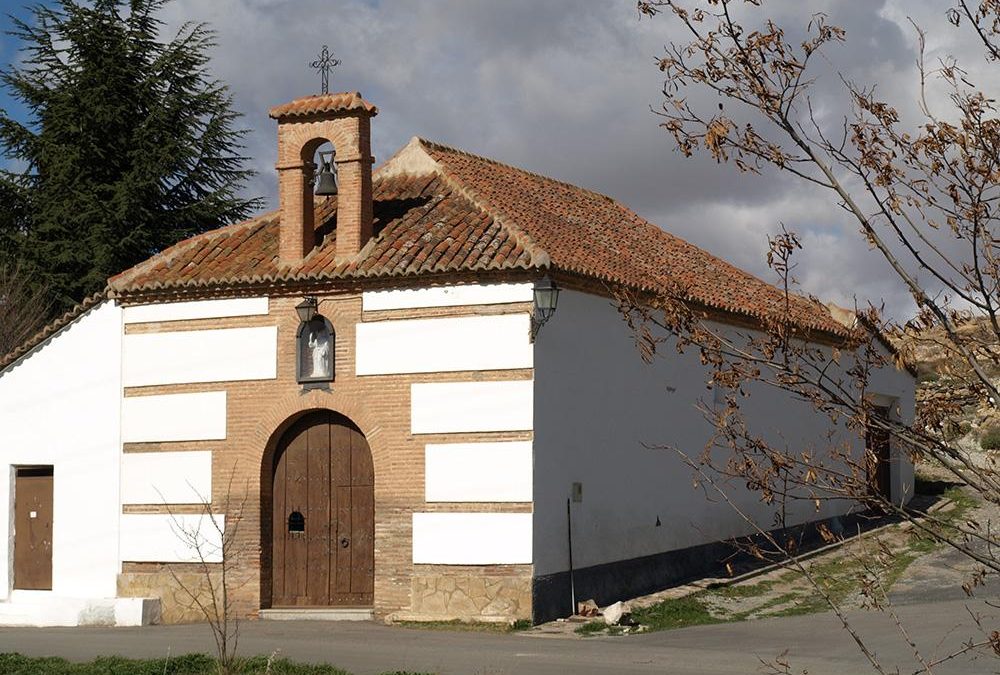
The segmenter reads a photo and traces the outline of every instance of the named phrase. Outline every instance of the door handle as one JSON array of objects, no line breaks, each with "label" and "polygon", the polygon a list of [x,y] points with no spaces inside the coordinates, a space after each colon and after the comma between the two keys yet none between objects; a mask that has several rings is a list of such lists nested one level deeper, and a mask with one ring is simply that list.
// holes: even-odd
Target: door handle
[{"label": "door handle", "polygon": [[340,544],[342,548],[348,548],[350,544],[350,540],[346,537],[342,537],[340,540]]}]

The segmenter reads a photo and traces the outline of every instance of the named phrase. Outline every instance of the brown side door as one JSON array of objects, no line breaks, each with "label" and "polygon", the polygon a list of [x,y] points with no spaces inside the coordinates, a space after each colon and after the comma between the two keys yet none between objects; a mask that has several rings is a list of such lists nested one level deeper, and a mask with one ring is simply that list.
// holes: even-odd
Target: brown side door
[{"label": "brown side door", "polygon": [[16,469],[15,486],[14,588],[30,590],[52,590],[52,537],[53,515],[53,468],[49,467],[25,467]]},{"label": "brown side door", "polygon": [[[890,432],[876,425],[870,425],[866,432],[866,465],[869,490],[872,495],[887,500],[891,500],[891,477]],[[889,412],[888,408],[877,407],[875,411],[875,415],[887,420]]]},{"label": "brown side door", "polygon": [[363,435],[349,420],[335,413],[320,411],[307,415],[292,426],[279,443],[273,482],[272,607],[315,606],[371,606],[373,602],[374,570],[374,477],[370,449]]}]

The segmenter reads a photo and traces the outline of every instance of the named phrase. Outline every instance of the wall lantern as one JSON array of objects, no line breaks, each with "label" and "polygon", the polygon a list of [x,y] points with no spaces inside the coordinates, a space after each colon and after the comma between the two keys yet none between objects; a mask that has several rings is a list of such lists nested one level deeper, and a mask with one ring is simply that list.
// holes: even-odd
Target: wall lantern
[{"label": "wall lantern", "polygon": [[335,334],[329,321],[318,313],[318,302],[316,298],[307,297],[295,307],[300,323],[297,335],[296,354],[297,382],[304,384],[326,383],[334,380],[334,362]]},{"label": "wall lantern", "polygon": [[337,182],[333,162],[334,151],[325,151],[320,152],[321,166],[317,179],[315,194],[321,196],[335,196],[338,192]]},{"label": "wall lantern", "polygon": [[318,302],[315,297],[305,297],[295,308],[297,314],[301,323],[307,323],[313,319],[317,312]]},{"label": "wall lantern", "polygon": [[560,289],[547,277],[535,283],[533,292],[534,298],[534,309],[531,317],[530,340],[534,342],[539,329],[552,317],[556,309]]}]

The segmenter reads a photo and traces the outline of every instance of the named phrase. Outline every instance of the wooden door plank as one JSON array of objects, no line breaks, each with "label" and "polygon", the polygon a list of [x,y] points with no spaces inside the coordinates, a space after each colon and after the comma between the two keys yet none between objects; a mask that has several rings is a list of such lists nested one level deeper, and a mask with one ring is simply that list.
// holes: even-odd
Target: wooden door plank
[{"label": "wooden door plank", "polygon": [[352,525],[353,539],[351,547],[351,578],[350,589],[352,593],[371,593],[373,589],[374,571],[374,493],[371,485],[351,487],[352,501]]},{"label": "wooden door plank", "polygon": [[287,522],[286,518],[287,510],[285,497],[286,463],[286,456],[284,452],[284,438],[277,449],[278,457],[275,466],[272,488],[272,606],[278,606],[290,604],[290,600],[286,591],[284,580],[285,570],[285,543],[287,535]]},{"label": "wooden door plank", "polygon": [[307,526],[306,531],[308,590],[309,604],[323,606],[330,604],[330,574],[331,528],[330,426],[328,416],[318,419],[307,431],[307,458],[308,470],[307,493]]},{"label": "wooden door plank", "polygon": [[[351,586],[351,550],[353,546],[351,488],[347,486],[338,486],[335,491],[337,510],[337,536],[334,591],[337,595],[350,592]],[[347,546],[343,545],[346,540]]]},{"label": "wooden door plank", "polygon": [[351,486],[351,440],[352,430],[338,420],[331,425],[332,467],[332,476],[333,486]]},{"label": "wooden door plank", "polygon": [[350,429],[351,451],[351,486],[374,485],[374,470],[371,452],[368,444],[363,434],[356,429]]},{"label": "wooden door plank", "polygon": [[[307,451],[307,427],[300,427],[290,441],[286,450],[286,513],[284,513],[286,538],[285,551],[285,581],[289,596],[292,600],[291,604],[299,605],[307,603],[307,549],[305,533],[288,532],[287,520],[290,513],[295,511],[307,516],[308,504],[307,478],[308,474]],[[308,532],[312,524],[307,517],[304,531]]]}]

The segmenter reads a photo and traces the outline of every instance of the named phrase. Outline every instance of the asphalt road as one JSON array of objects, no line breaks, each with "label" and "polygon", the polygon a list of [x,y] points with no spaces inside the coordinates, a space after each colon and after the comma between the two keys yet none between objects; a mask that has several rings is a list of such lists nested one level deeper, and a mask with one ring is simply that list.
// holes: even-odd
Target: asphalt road
[{"label": "asphalt road", "polygon": [[[240,654],[267,654],[279,649],[281,655],[299,661],[332,663],[359,675],[402,669],[450,674],[508,675],[669,673],[673,675],[742,674],[764,672],[759,659],[772,659],[784,653],[793,673],[841,675],[874,672],[834,615],[826,614],[707,626],[643,635],[578,639],[398,628],[366,623],[287,622],[243,622]],[[213,649],[210,634],[206,625],[129,628],[0,628],[0,650],[87,660],[99,655],[118,654],[135,657],[159,657]],[[963,641],[980,635],[969,611],[985,615],[984,628],[995,629],[1000,612],[977,602],[953,601],[899,606],[899,616],[927,661],[960,648]],[[889,672],[913,673],[920,667],[892,619],[883,614],[855,611],[849,617]],[[986,656],[973,660],[963,656],[933,670],[939,675],[1000,673],[1000,659]]]}]

